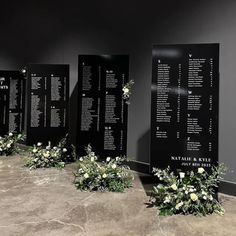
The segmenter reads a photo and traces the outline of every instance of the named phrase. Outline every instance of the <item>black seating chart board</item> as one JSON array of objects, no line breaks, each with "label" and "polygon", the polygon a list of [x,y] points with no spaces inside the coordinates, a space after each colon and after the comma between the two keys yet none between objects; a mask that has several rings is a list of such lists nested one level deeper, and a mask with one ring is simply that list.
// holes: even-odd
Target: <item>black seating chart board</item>
[{"label": "black seating chart board", "polygon": [[90,144],[95,152],[102,158],[109,156],[114,157],[121,155],[126,155],[127,143],[127,126],[128,106],[122,98],[123,91],[122,90],[124,84],[128,82],[129,70],[129,55],[79,55],[79,66],[78,75],[79,79],[78,84],[78,93],[79,105],[78,112],[78,125],[77,148],[78,155],[81,156],[85,154],[84,147]]},{"label": "black seating chart board", "polygon": [[40,142],[46,144],[49,140],[54,145],[58,143],[68,132],[68,117],[69,95],[69,65],[35,64],[27,65],[27,109],[26,144],[31,145]]},{"label": "black seating chart board", "polygon": [[18,71],[0,71],[0,137],[11,132],[17,133],[21,133],[24,127],[24,93],[25,85],[24,76]]},{"label": "black seating chart board", "polygon": [[190,44],[188,45],[166,45],[154,46],[153,51],[152,86],[151,109],[151,167],[165,168],[169,165],[172,170],[193,170],[199,167],[208,169],[213,165],[217,165],[218,159],[218,121],[219,87],[219,44]]}]

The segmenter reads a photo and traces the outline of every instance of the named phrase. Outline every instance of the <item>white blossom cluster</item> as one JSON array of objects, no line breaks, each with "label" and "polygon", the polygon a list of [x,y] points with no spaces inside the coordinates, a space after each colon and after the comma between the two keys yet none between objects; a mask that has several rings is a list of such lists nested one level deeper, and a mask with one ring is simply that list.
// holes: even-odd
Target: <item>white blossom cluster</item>
[{"label": "white blossom cluster", "polygon": [[75,185],[78,189],[87,191],[93,191],[97,190],[102,191],[114,191],[123,192],[126,188],[131,187],[132,183],[133,177],[129,171],[129,167],[123,164],[122,163],[127,159],[123,157],[110,158],[112,157],[107,157],[105,161],[99,162],[97,157],[93,151],[90,145],[86,149],[87,155],[79,158],[78,169],[76,173],[74,173],[75,177]]},{"label": "white blossom cluster", "polygon": [[130,99],[131,91],[132,86],[134,85],[134,81],[132,80],[129,81],[129,82],[124,85],[122,89],[123,93],[123,95],[122,95],[124,100],[125,100],[127,104],[130,104],[129,99]]},{"label": "white blossom cluster", "polygon": [[223,165],[219,165],[219,167],[213,167],[209,174],[203,167],[198,168],[196,172],[193,171],[189,172],[179,172],[177,175],[170,171],[170,168],[164,169],[165,170],[153,168],[155,169],[153,171],[155,176],[157,176],[160,182],[157,186],[154,186],[153,192],[153,196],[152,200],[153,204],[157,206],[160,211],[160,215],[183,214],[188,214],[203,215],[210,214],[214,212],[221,215],[224,213],[224,209],[216,199],[215,197],[216,195],[215,190],[218,185],[221,178],[220,175],[225,172],[225,168]]},{"label": "white blossom cluster", "polygon": [[65,166],[66,162],[66,161],[70,156],[71,155],[68,151],[66,147],[64,146],[65,144],[61,142],[56,146],[51,147],[51,142],[49,142],[47,146],[43,147],[42,143],[38,141],[37,145],[34,145],[31,149],[28,156],[24,158],[26,163],[25,165],[31,169],[41,168],[56,167],[61,168]]},{"label": "white blossom cluster", "polygon": [[0,155],[10,155],[17,151],[15,144],[21,140],[25,139],[24,138],[22,134],[17,134],[10,132],[9,134],[2,137],[0,135]]}]

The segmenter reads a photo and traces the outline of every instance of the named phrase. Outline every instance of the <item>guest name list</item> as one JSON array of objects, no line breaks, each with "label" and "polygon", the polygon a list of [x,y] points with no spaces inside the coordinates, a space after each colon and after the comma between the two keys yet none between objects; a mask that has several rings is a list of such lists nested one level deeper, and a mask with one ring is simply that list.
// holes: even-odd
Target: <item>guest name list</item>
[{"label": "guest name list", "polygon": [[184,169],[188,170],[198,167],[210,168],[213,165],[217,165],[218,157],[218,115],[219,71],[219,44],[199,44],[197,45],[168,45],[154,46],[153,51],[152,99],[151,126],[151,167],[157,167],[164,168],[169,166],[173,169]]},{"label": "guest name list", "polygon": [[38,141],[45,143],[49,141],[55,144],[62,138],[65,136],[68,131],[68,112],[69,90],[69,65],[34,65],[29,65],[27,73],[28,73],[28,87],[27,85],[28,93],[28,108],[27,117],[28,121],[27,132],[27,144],[32,144]]},{"label": "guest name list", "polygon": [[109,156],[113,157],[121,155],[126,155],[127,135],[127,106],[122,98],[122,86],[128,81],[129,65],[129,57],[125,55],[114,56],[108,55],[101,56],[95,55],[80,55],[79,58],[79,113],[78,118],[79,122],[78,133],[78,144],[77,146],[79,155],[84,155],[84,147],[91,143],[94,150],[102,157]]},{"label": "guest name list", "polygon": [[10,132],[21,133],[23,129],[24,125],[24,93],[25,83],[23,75],[18,71],[0,71],[0,135],[4,135]]}]

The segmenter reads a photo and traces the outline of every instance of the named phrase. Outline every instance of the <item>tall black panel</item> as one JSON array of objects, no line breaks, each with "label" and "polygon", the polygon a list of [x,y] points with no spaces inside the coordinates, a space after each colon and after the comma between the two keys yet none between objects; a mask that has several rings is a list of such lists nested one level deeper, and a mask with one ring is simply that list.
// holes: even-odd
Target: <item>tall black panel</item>
[{"label": "tall black panel", "polygon": [[0,71],[0,135],[4,135],[10,132],[21,133],[24,127],[24,103],[25,83],[24,78],[22,74],[18,71]]},{"label": "tall black panel", "polygon": [[78,87],[79,104],[78,125],[78,132],[77,149],[79,155],[84,155],[84,147],[91,144],[96,153],[102,157],[109,156],[113,157],[121,155],[126,155],[127,143],[127,121],[128,109],[127,105],[122,98],[122,89],[124,84],[128,82],[129,66],[129,55],[79,55],[79,69],[78,74],[79,78]]},{"label": "tall black panel", "polygon": [[50,140],[54,145],[68,133],[68,116],[69,94],[69,65],[61,65],[39,64],[32,64],[27,67],[27,118],[26,133],[27,137],[26,144],[31,145],[37,142],[47,143]]},{"label": "tall black panel", "polygon": [[188,45],[162,45],[154,46],[153,51],[152,88],[151,117],[151,167],[165,168],[169,166],[173,169],[189,170],[198,167],[203,167],[207,169],[218,163],[218,121],[219,87],[219,44],[192,44]]}]

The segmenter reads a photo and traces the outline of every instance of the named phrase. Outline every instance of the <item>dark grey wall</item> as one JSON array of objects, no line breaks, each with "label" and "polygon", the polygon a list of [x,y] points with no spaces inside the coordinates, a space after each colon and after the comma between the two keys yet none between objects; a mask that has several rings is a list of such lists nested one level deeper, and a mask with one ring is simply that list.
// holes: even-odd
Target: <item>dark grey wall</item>
[{"label": "dark grey wall", "polygon": [[236,144],[236,106],[235,97],[236,81],[235,74],[236,62],[235,58],[236,52],[235,44],[236,40],[236,2],[232,0],[218,0],[198,1],[188,0],[182,1],[167,0],[163,1],[157,0],[142,1],[130,0],[87,0],[34,1],[11,1],[1,2],[0,11],[0,69],[18,69],[26,63],[61,63],[70,64],[71,82],[72,114],[71,123],[74,128],[76,124],[76,110],[77,54],[130,54],[130,76],[136,82],[129,110],[128,145],[128,155],[139,162],[148,162],[149,155],[150,99],[151,71],[151,52],[153,44],[182,43],[209,43],[213,42],[220,43],[220,70],[221,74],[220,83],[220,146],[219,153],[221,162],[225,162],[230,168],[226,177],[227,181],[236,182],[236,161],[234,148]]}]

